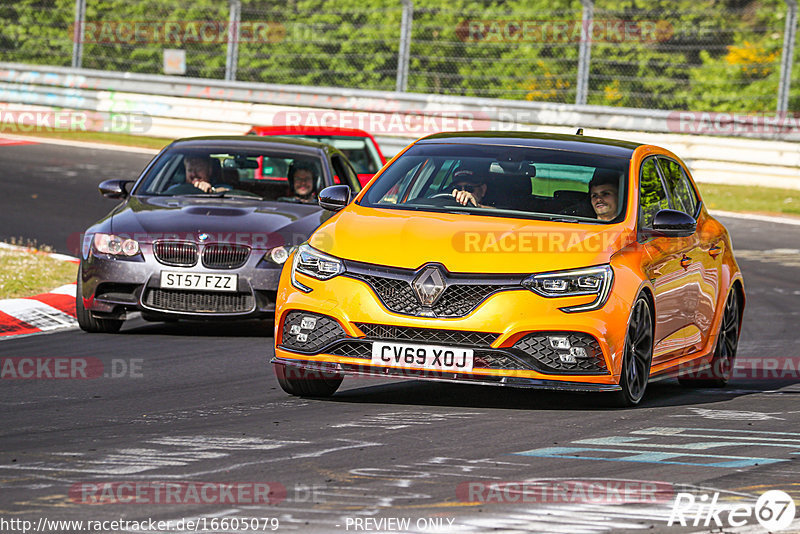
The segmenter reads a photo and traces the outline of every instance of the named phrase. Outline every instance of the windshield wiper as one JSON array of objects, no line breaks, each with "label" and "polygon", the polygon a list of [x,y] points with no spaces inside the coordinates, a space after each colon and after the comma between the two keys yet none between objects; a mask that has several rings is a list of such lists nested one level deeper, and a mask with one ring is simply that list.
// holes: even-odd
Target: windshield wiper
[{"label": "windshield wiper", "polygon": [[194,193],[174,194],[169,196],[183,197],[200,198],[221,198],[224,192],[220,192],[216,193]]},{"label": "windshield wiper", "polygon": [[225,192],[221,192],[219,195],[220,198],[236,198],[245,199],[262,200],[264,199],[260,196],[252,194],[231,193]]}]

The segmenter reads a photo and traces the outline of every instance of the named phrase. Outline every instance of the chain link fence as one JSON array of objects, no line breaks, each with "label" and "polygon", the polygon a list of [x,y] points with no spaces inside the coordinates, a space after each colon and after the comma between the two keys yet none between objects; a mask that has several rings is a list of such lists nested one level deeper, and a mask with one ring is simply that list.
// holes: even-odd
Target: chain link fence
[{"label": "chain link fence", "polygon": [[171,73],[194,77],[272,83],[421,93],[655,109],[768,112],[780,109],[779,94],[782,83],[790,111],[800,111],[800,46],[784,47],[785,37],[797,40],[797,20],[790,17],[795,0],[654,0],[646,3],[626,0],[450,0],[286,0],[280,3],[270,0],[147,0],[130,3],[120,0],[20,0],[0,8],[0,59],[7,61],[155,74]]}]

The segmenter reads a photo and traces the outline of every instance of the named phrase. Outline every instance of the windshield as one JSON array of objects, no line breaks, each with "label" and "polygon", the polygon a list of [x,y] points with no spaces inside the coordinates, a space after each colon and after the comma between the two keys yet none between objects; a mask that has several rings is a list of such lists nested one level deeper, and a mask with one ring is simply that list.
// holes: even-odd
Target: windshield
[{"label": "windshield", "polygon": [[325,135],[321,136],[309,135],[287,135],[281,134],[281,137],[286,137],[302,139],[324,143],[332,146],[342,151],[351,163],[358,174],[375,174],[383,165],[377,151],[369,138],[365,138],[349,136],[329,136]]},{"label": "windshield", "polygon": [[423,144],[412,147],[383,172],[360,202],[363,206],[411,210],[461,212],[505,217],[562,219],[596,223],[616,222],[624,216],[629,159],[558,150],[508,146],[448,144]]},{"label": "windshield", "polygon": [[136,190],[136,194],[168,196],[179,195],[183,196],[190,195],[257,198],[262,200],[296,202],[316,202],[316,195],[325,185],[323,178],[323,160],[312,155],[250,149],[239,149],[234,151],[226,147],[222,149],[174,149],[163,154]]}]

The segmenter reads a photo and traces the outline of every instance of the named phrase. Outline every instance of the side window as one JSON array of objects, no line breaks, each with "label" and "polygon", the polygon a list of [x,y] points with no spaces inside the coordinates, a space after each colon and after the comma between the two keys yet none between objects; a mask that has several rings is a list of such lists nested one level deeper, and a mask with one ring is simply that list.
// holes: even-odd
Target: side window
[{"label": "side window", "polygon": [[693,190],[688,182],[688,178],[680,165],[674,160],[663,158],[658,158],[659,163],[672,201],[673,208],[693,216],[697,203]]},{"label": "side window", "polygon": [[669,208],[668,198],[658,173],[655,158],[648,158],[642,165],[640,175],[640,193],[639,197],[640,213],[640,227],[650,227],[657,212],[663,209]]},{"label": "side window", "polygon": [[688,213],[693,216],[696,212],[699,201],[697,195],[689,177],[685,170],[681,167],[681,171],[687,194],[688,201],[691,207]]},{"label": "side window", "polygon": [[333,169],[335,174],[334,181],[337,184],[342,183],[347,185],[355,192],[360,191],[360,187],[357,176],[350,165],[349,165],[338,155],[334,154],[331,158]]},{"label": "side window", "polygon": [[451,159],[453,160],[447,159],[449,160],[444,160],[435,175],[430,185],[429,190],[430,192],[437,191],[442,191],[445,186],[449,186],[451,179],[450,175],[452,170],[456,165],[459,160]]}]

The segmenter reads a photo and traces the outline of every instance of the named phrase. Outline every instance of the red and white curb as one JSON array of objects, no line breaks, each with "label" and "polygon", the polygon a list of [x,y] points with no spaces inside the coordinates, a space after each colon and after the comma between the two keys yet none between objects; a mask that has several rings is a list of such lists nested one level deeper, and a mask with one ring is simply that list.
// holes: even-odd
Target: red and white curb
[{"label": "red and white curb", "polygon": [[37,142],[32,140],[19,138],[0,137],[0,146],[12,146],[30,144],[37,144]]},{"label": "red and white curb", "polygon": [[[30,297],[0,300],[0,341],[18,337],[66,329],[77,328],[75,305],[76,283],[64,285],[46,293]],[[55,259],[76,263],[80,260],[69,256],[58,254],[47,254]],[[0,248],[10,249],[40,254],[44,253],[0,243]]]}]

